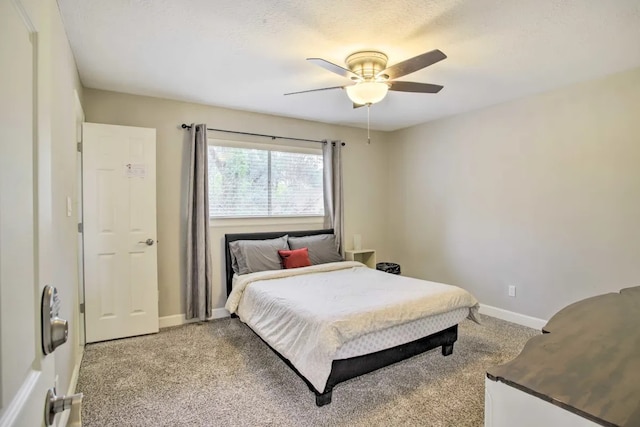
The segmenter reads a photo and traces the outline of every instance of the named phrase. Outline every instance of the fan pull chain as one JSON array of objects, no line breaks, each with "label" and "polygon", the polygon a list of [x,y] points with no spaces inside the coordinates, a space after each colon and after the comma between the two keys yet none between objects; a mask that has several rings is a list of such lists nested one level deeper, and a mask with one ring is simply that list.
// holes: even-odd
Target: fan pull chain
[{"label": "fan pull chain", "polygon": [[367,136],[368,144],[370,144],[370,109],[371,103],[368,103],[367,106]]}]

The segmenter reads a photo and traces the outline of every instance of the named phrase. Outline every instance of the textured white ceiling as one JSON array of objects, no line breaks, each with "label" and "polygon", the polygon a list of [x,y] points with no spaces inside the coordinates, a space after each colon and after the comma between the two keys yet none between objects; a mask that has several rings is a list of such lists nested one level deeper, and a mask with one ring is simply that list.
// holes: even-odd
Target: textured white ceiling
[{"label": "textured white ceiling", "polygon": [[439,95],[390,92],[386,99],[370,108],[372,129],[392,130],[640,66],[640,0],[347,0],[58,0],[82,82],[87,87],[173,99],[338,124],[366,126],[366,109],[354,110],[343,89],[289,96],[283,93],[345,84],[346,80],[304,60],[308,57],[320,57],[343,66],[345,58],[354,51],[368,49],[384,51],[391,65],[437,47],[449,56],[444,61],[400,79],[445,85]]}]

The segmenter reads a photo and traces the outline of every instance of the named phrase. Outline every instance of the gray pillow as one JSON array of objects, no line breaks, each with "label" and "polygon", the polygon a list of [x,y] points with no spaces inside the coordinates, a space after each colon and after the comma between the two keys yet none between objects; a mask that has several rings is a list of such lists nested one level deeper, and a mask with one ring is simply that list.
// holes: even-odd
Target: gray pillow
[{"label": "gray pillow", "polygon": [[233,270],[238,274],[245,274],[268,270],[278,270],[282,268],[281,261],[277,250],[289,249],[287,242],[288,235],[279,238],[264,240],[241,240],[230,242],[229,246],[231,253]]},{"label": "gray pillow", "polygon": [[297,237],[289,237],[288,240],[290,248],[293,249],[308,248],[308,252],[310,260],[313,265],[342,261],[344,261],[338,250],[334,234],[322,234],[320,235]]}]

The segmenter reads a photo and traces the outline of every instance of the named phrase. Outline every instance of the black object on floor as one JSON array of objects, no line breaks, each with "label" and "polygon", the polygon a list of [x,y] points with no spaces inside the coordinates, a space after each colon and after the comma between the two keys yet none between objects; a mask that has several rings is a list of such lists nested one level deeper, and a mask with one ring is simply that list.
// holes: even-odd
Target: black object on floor
[{"label": "black object on floor", "polygon": [[399,264],[387,262],[381,262],[376,264],[376,269],[382,271],[392,274],[400,275],[401,273],[401,268]]}]

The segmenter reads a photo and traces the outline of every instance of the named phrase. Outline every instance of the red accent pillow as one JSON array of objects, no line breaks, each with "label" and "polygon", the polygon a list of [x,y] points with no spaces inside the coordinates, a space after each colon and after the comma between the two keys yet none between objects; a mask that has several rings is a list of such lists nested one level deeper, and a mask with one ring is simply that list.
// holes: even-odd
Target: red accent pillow
[{"label": "red accent pillow", "polygon": [[289,250],[278,250],[278,253],[281,259],[283,268],[287,269],[311,266],[311,263],[308,254],[308,248],[304,247],[299,249]]}]

